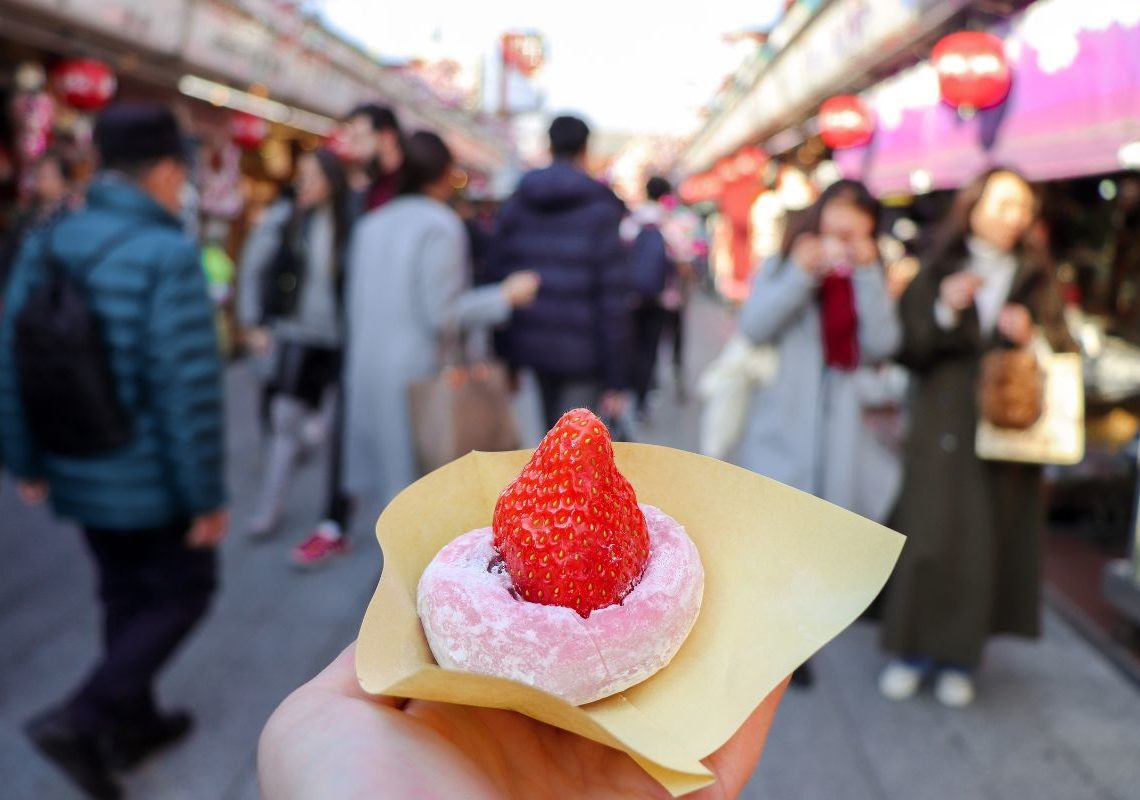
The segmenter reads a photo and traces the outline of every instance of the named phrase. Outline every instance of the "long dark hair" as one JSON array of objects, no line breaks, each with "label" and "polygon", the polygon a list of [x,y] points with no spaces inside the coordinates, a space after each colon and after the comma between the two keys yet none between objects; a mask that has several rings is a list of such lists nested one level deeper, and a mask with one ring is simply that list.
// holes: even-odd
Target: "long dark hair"
[{"label": "long dark hair", "polygon": [[329,186],[329,203],[333,219],[335,256],[337,264],[347,245],[351,223],[349,209],[349,191],[346,172],[339,158],[328,149],[322,148],[311,152]]},{"label": "long dark hair", "polygon": [[433,131],[420,130],[412,134],[405,142],[403,171],[400,194],[423,194],[426,189],[445,175],[455,164],[454,156],[444,140]]},{"label": "long dark hair", "polygon": [[818,235],[820,231],[822,214],[825,207],[836,200],[853,205],[857,209],[867,214],[874,222],[872,237],[878,236],[881,206],[862,182],[847,179],[843,179],[832,184],[826,188],[812,205],[792,216],[786,226],[781,249],[781,257],[785,262],[789,257],[797,239],[804,234]]},{"label": "long dark hair", "polygon": [[1010,168],[998,166],[987,169],[959,190],[944,221],[934,236],[926,261],[941,274],[946,274],[959,268],[968,256],[967,241],[971,234],[971,216],[982,198],[991,180],[996,176],[1004,174],[1009,175],[1022,182],[1031,193],[1034,200],[1033,218],[1015,247],[1015,253],[1020,264],[1049,271],[1052,264],[1047,245],[1034,234],[1041,212],[1040,196],[1031,183],[1019,172]]}]

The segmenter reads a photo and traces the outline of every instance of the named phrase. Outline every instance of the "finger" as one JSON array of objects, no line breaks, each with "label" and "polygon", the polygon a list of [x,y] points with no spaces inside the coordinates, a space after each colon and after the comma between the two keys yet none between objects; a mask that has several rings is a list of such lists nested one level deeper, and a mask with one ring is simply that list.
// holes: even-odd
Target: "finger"
[{"label": "finger", "polygon": [[717,783],[692,796],[698,799],[704,797],[737,797],[751,777],[760,759],[779,705],[790,680],[790,675],[770,692],[726,743],[704,761],[716,775]]},{"label": "finger", "polygon": [[356,661],[357,643],[353,641],[326,667],[308,683],[308,687],[329,691],[342,696],[373,702],[377,704],[397,709],[401,708],[407,703],[407,699],[367,693],[361,686],[357,676]]}]

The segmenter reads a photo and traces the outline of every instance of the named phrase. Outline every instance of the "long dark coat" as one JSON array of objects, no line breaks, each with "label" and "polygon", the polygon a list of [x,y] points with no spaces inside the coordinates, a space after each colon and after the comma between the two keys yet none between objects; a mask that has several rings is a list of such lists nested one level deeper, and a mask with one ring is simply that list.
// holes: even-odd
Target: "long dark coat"
[{"label": "long dark coat", "polygon": [[[987,636],[1004,633],[1035,637],[1039,631],[1040,543],[1044,515],[1040,466],[981,461],[975,454],[974,443],[977,423],[976,386],[983,354],[1002,345],[997,336],[983,336],[974,307],[962,314],[957,328],[945,332],[935,321],[934,310],[941,279],[967,265],[963,252],[926,265],[899,301],[904,343],[898,360],[913,371],[912,426],[906,447],[904,484],[892,525],[908,538],[888,594],[883,623],[884,648],[897,654],[929,658],[941,663],[970,667],[978,665]],[[1074,349],[1065,328],[1056,284],[1048,267],[1021,263],[1013,281],[1008,301],[1025,305],[1057,351]]]}]

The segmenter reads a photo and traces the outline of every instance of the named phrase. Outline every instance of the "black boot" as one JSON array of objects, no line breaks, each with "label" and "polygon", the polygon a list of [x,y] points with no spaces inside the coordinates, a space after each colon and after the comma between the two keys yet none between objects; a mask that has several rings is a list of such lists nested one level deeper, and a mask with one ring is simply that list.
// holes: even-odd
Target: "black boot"
[{"label": "black boot", "polygon": [[79,731],[64,711],[51,710],[29,721],[25,727],[26,734],[38,751],[58,767],[77,786],[95,800],[119,800],[122,796],[122,790],[114,779],[97,738],[93,735]]},{"label": "black boot", "polygon": [[193,727],[193,718],[187,711],[178,710],[158,715],[145,722],[122,726],[108,735],[106,743],[107,760],[111,768],[118,771],[130,770],[157,752],[182,740],[190,733]]}]

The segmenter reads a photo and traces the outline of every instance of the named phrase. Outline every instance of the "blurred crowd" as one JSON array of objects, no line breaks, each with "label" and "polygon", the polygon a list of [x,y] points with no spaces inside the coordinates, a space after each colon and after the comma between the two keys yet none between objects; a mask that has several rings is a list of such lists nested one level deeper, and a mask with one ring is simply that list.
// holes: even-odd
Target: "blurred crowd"
[{"label": "blurred crowd", "polygon": [[[705,249],[698,217],[678,203],[667,179],[653,175],[633,209],[587,170],[590,128],[573,115],[555,118],[549,129],[551,163],[526,174],[501,208],[457,198],[457,160],[439,132],[403,130],[391,108],[365,104],[347,115],[348,154],[310,149],[231,262],[220,232],[203,229],[201,247],[183,232],[184,151],[175,117],[161,106],[117,105],[101,113],[94,131],[102,169],[83,187],[66,157],[50,150],[34,164],[31,199],[0,247],[0,461],[29,503],[44,502],[80,527],[99,575],[104,651],[81,686],[28,724],[31,740],[93,797],[119,797],[113,770],[129,768],[190,732],[192,716],[160,706],[153,683],[164,663],[204,616],[216,585],[218,546],[231,524],[224,475],[223,351],[248,356],[260,378],[264,465],[252,516],[234,523],[251,540],[269,540],[280,531],[296,468],[311,452],[325,451],[325,487],[318,525],[289,543],[295,564],[312,568],[349,552],[353,513],[373,513],[430,467],[469,450],[522,446],[512,400],[524,375],[535,382],[547,427],[572,407],[594,407],[620,438],[629,438],[654,412],[650,399],[666,374],[679,401],[690,393],[683,358],[687,299],[701,285]],[[702,450],[901,530],[909,542],[881,605],[883,646],[890,655],[879,689],[894,701],[910,698],[931,675],[937,700],[955,708],[972,703],[986,640],[997,633],[1037,634],[1040,583],[1041,466],[978,457],[979,377],[996,370],[1004,383],[1033,382],[991,366],[994,354],[1073,351],[1032,185],[1014,172],[997,168],[966,187],[919,261],[883,256],[880,203],[858,181],[838,180],[788,223],[779,253],[758,266],[732,341],[701,377]],[[796,682],[812,683],[807,664]]]}]

